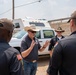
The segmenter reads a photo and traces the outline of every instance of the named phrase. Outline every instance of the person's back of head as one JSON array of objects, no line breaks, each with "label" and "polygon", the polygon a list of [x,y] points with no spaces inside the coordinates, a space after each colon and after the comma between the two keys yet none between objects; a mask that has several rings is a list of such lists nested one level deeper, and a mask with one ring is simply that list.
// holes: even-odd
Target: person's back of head
[{"label": "person's back of head", "polygon": [[72,32],[76,31],[76,11],[74,11],[71,15],[70,20],[67,22],[70,22],[70,28],[71,32]]},{"label": "person's back of head", "polygon": [[76,25],[76,11],[75,11],[71,14],[71,18],[74,22],[74,25]]},{"label": "person's back of head", "polygon": [[3,19],[0,19],[0,39],[7,40],[5,41],[9,42],[12,36],[13,30],[14,30],[14,26],[11,20],[5,18],[1,18]]}]

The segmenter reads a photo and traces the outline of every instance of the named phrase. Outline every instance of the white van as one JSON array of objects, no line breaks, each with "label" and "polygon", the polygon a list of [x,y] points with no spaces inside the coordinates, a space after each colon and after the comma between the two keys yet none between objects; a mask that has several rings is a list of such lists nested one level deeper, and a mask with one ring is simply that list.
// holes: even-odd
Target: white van
[{"label": "white van", "polygon": [[[50,39],[56,35],[55,30],[49,27],[40,27],[40,31],[36,32],[36,36],[38,39],[42,47],[44,43],[46,40],[52,40]],[[27,35],[27,33],[24,29],[22,30],[21,30],[14,34],[9,44],[13,47],[19,50],[20,52],[21,43],[22,39]],[[39,52],[39,55],[49,54],[48,47],[42,52]]]}]

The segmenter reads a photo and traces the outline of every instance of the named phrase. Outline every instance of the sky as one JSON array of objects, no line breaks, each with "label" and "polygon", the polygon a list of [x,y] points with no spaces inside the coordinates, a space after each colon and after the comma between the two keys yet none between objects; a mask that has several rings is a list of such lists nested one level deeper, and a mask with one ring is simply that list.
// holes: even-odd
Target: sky
[{"label": "sky", "polygon": [[[41,2],[37,2],[40,0],[14,0],[15,2],[15,6],[14,4],[15,10],[15,17],[14,15],[15,19],[20,18],[24,19],[24,18],[28,17],[29,18],[40,19],[44,19],[51,20],[63,18],[70,17],[71,13],[76,10],[76,0],[41,0]],[[12,0],[0,0],[0,18],[7,18],[12,19]],[[22,6],[23,5],[25,6]]]}]

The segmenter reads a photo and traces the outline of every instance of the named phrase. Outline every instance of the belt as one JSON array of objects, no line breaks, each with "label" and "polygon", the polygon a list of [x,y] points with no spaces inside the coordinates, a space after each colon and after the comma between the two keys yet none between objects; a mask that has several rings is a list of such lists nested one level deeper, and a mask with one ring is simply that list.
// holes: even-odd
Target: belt
[{"label": "belt", "polygon": [[31,61],[34,63],[38,61],[36,60]]},{"label": "belt", "polygon": [[36,60],[25,60],[25,61],[34,63],[38,61]]}]

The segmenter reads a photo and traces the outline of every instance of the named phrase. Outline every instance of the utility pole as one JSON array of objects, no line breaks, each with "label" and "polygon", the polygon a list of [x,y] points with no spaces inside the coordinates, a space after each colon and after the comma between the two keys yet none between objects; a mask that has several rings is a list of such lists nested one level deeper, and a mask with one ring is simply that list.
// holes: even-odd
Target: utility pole
[{"label": "utility pole", "polygon": [[14,8],[15,10],[14,5],[14,0],[12,0],[12,19],[14,19],[15,14],[14,10],[15,12]]}]

